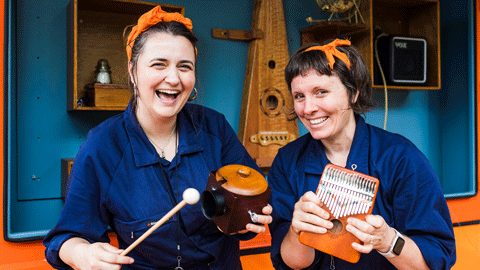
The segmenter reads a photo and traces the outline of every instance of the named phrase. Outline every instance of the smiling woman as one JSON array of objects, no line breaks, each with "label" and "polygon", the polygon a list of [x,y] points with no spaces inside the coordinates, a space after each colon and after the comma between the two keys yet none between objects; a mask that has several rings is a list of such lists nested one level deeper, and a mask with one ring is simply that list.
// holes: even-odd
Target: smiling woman
[{"label": "smiling woman", "polygon": [[133,60],[129,62],[129,72],[134,91],[136,117],[149,140],[166,159],[171,161],[175,154],[175,145],[169,143],[176,128],[176,117],[187,101],[195,84],[195,50],[191,42],[185,36],[176,36],[159,29],[161,32],[150,34],[142,49],[143,53],[136,57],[136,64]]},{"label": "smiling woman", "polygon": [[[130,84],[134,94],[125,112],[109,119],[91,130],[76,157],[70,173],[65,204],[57,224],[44,239],[47,260],[54,267],[60,269],[120,269],[183,269],[242,269],[239,254],[239,240],[247,240],[266,230],[264,225],[271,222],[271,206],[265,206],[256,223],[247,223],[246,228],[232,236],[222,233],[213,222],[204,216],[199,205],[186,205],[157,229],[150,230],[157,220],[179,203],[179,195],[189,188],[206,189],[209,173],[231,164],[245,165],[262,173],[238,139],[235,133],[222,114],[202,106],[194,104],[187,104],[195,85],[196,59],[196,38],[193,34],[190,20],[178,14],[166,13],[158,6],[140,17],[138,24],[132,28],[126,43]],[[120,249],[110,245],[107,230],[110,226],[116,234]],[[124,257],[121,252],[140,237],[143,241]],[[146,239],[141,238],[146,231],[151,233]]]},{"label": "smiling woman", "polygon": [[[370,77],[367,67],[358,50],[347,41],[338,39],[319,44],[308,44],[293,54],[285,70],[285,76],[293,98],[295,114],[310,132],[280,149],[269,172],[268,180],[272,190],[271,202],[273,209],[270,231],[272,236],[272,262],[276,269],[333,269],[450,269],[455,262],[455,244],[452,224],[446,202],[438,179],[425,156],[406,138],[367,124],[362,116],[371,108],[370,98],[372,93]],[[356,264],[333,256],[315,249],[300,242],[300,233],[324,234],[332,230],[339,220],[332,217],[332,213],[321,207],[325,204],[315,193],[324,170],[328,164],[334,164],[378,179],[380,183],[372,213],[361,219],[349,216],[345,225],[340,229],[342,233],[352,234],[359,241],[336,247],[336,254],[347,253],[351,248],[362,254]],[[347,184],[341,184],[340,188],[345,191]],[[326,204],[333,203],[331,199]]]}]

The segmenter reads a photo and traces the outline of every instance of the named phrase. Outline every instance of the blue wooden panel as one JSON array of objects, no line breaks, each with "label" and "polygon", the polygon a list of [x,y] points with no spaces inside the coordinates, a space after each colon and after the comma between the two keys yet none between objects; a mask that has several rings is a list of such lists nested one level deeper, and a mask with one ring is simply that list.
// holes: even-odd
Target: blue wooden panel
[{"label": "blue wooden panel", "polygon": [[60,159],[74,156],[80,144],[84,139],[85,133],[92,125],[79,129],[75,122],[71,121],[65,109],[66,93],[66,18],[67,1],[42,1],[33,3],[29,1],[17,1],[17,24],[16,31],[17,45],[15,58],[18,68],[16,74],[17,87],[16,92],[17,137],[16,158],[18,162],[17,168],[18,200],[27,200],[53,198],[59,198]]},{"label": "blue wooden panel", "polygon": [[[442,32],[441,39],[442,45],[447,43],[447,50],[442,50],[442,62],[443,66],[442,75],[442,90],[439,94],[439,107],[441,143],[441,149],[439,154],[442,158],[442,165],[441,179],[445,193],[453,195],[474,195],[476,178],[475,167],[475,118],[475,84],[474,53],[476,44],[474,42],[474,5],[472,0],[466,1],[441,1],[441,15],[443,19],[441,26]],[[458,29],[464,29],[464,33],[459,36]]]},{"label": "blue wooden panel", "polygon": [[[66,113],[66,56],[66,21],[68,0],[18,0],[13,2],[16,9],[14,34],[15,38],[11,51],[10,109],[11,113],[9,135],[10,149],[8,175],[9,173],[8,216],[8,235],[13,239],[41,237],[55,224],[63,204],[60,198],[60,159],[74,157],[89,129],[116,113],[96,112],[80,112]],[[474,190],[475,160],[474,143],[475,139],[473,51],[473,0],[441,1],[442,90],[438,91],[390,91],[387,130],[401,134],[413,141],[429,159],[440,178],[446,194],[466,194]],[[215,109],[224,114],[234,129],[238,127],[248,48],[248,42],[218,40],[211,37],[211,28],[220,28],[250,30],[254,1],[232,0],[225,1],[169,0],[155,2],[185,6],[185,16],[192,19],[195,32],[199,39],[198,50],[198,80],[196,86],[200,96],[196,102]],[[315,1],[284,0],[285,18],[290,55],[300,47],[300,30],[309,26],[304,18],[315,15],[317,8]],[[383,128],[384,112],[382,90],[376,90],[374,98],[379,104],[367,116],[367,122]],[[306,134],[306,130],[300,123],[300,134]]]}]

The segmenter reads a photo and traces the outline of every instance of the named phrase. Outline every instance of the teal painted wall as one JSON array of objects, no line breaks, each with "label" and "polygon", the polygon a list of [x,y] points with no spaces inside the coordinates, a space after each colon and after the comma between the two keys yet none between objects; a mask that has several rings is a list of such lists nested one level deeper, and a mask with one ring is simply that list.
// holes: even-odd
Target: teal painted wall
[{"label": "teal painted wall", "polygon": [[[11,3],[11,22],[14,27],[9,29],[10,43],[9,86],[8,90],[9,128],[7,132],[9,147],[7,170],[9,182],[8,207],[8,234],[11,239],[37,238],[43,236],[55,223],[63,204],[60,194],[60,159],[73,158],[89,130],[115,113],[109,112],[66,112],[67,69],[66,28],[68,0],[18,0]],[[411,140],[430,160],[442,183],[446,196],[467,195],[475,191],[475,117],[473,4],[472,0],[442,0],[441,7],[442,90],[436,91],[389,91],[389,108],[387,130],[401,134]],[[244,42],[219,40],[211,37],[211,28],[250,30],[254,1],[234,0],[213,1],[201,0],[166,0],[157,2],[185,6],[185,16],[192,19],[198,40],[198,79],[196,87],[199,91],[198,103],[215,109],[224,114],[234,129],[238,129],[241,102],[247,57],[248,43]],[[317,8],[315,1],[300,1],[284,0],[285,18],[290,55],[300,47],[300,30],[309,26],[304,18],[315,15]],[[384,119],[384,90],[375,90],[374,98],[378,105],[367,116],[367,122],[382,128]],[[305,134],[306,130],[300,123],[300,135]]]}]

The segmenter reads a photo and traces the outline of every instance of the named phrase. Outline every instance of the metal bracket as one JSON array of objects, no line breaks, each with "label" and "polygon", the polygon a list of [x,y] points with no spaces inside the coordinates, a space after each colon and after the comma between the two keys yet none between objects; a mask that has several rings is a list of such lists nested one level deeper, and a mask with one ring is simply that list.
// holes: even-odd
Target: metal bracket
[{"label": "metal bracket", "polygon": [[222,39],[233,40],[250,41],[256,39],[260,39],[264,37],[264,33],[263,31],[258,29],[246,30],[223,29],[221,29],[215,28],[213,29],[212,30],[212,36],[213,38]]}]

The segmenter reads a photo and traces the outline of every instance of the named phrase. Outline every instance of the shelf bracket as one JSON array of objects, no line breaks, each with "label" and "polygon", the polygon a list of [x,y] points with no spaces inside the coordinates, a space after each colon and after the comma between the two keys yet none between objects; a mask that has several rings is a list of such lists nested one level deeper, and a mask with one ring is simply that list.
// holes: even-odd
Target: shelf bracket
[{"label": "shelf bracket", "polygon": [[262,30],[258,29],[245,30],[223,29],[216,28],[212,29],[212,36],[213,38],[230,40],[251,41],[256,39],[260,39],[264,37],[264,34]]}]

